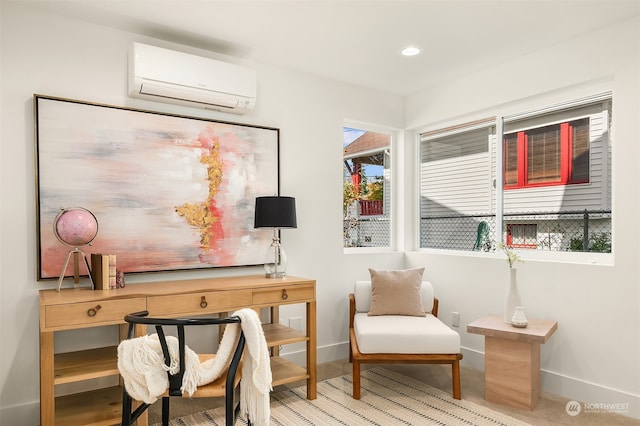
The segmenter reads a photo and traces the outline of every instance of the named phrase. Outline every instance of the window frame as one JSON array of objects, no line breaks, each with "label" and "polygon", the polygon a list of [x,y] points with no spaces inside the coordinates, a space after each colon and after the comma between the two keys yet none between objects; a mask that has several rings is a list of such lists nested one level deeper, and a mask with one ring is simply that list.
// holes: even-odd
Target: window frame
[{"label": "window frame", "polygon": [[[590,183],[591,160],[590,155],[591,149],[588,131],[587,140],[589,159],[587,163],[587,179],[578,179],[572,178],[574,167],[574,130],[585,121],[588,129],[591,125],[589,117],[581,117],[556,123],[552,123],[511,132],[504,134],[502,140],[503,146],[502,167],[505,178],[503,187],[506,191],[525,188],[531,188],[564,185],[586,184]],[[529,182],[529,141],[531,133],[558,126],[559,139],[558,143],[560,156],[559,165],[559,179],[533,182]],[[517,179],[515,184],[508,184],[506,179],[507,173],[507,157],[508,153],[507,144],[507,137],[516,134],[516,171]]]},{"label": "window frame", "polygon": [[[495,209],[496,230],[503,229],[495,234],[496,242],[505,241],[507,218],[504,214],[504,197],[511,192],[504,189],[503,138],[505,133],[512,133],[525,129],[589,118],[588,135],[587,141],[589,150],[588,166],[589,182],[582,181],[583,185],[603,185],[602,202],[610,215],[608,220],[612,222],[614,213],[611,205],[612,165],[612,135],[614,128],[611,121],[613,100],[613,91],[602,91],[587,96],[576,98],[563,102],[545,102],[539,107],[532,107],[530,103],[516,100],[504,111],[495,110],[494,122],[495,126],[494,140],[492,144],[492,169],[495,173],[492,177],[493,197],[489,200]],[[500,253],[430,246],[423,246],[423,234],[421,212],[421,199],[430,195],[422,193],[421,180],[422,159],[420,154],[422,142],[436,135],[455,133],[461,128],[467,127],[470,122],[465,123],[459,118],[445,121],[449,127],[436,124],[415,129],[414,162],[415,178],[414,205],[415,215],[413,221],[415,227],[412,239],[414,250],[427,253],[462,255],[474,257],[499,256]],[[589,252],[588,259],[583,252],[543,249],[539,244],[536,250],[528,249],[524,250],[527,260],[557,261],[580,264],[584,263],[610,265],[614,259],[614,233],[611,227],[612,252]],[[604,146],[594,145],[594,127],[604,126],[603,133],[598,133],[598,143],[604,142]],[[570,186],[557,185],[555,191],[563,191]],[[523,190],[536,192],[545,189],[529,187]],[[574,191],[578,190],[579,179],[571,179],[576,183]],[[576,160],[579,156],[580,151],[571,154]],[[598,168],[594,174],[594,160]],[[599,119],[595,122],[591,121],[595,117]],[[600,161],[600,154],[604,156]]]},{"label": "window frame", "polygon": [[[538,224],[534,223],[507,223],[505,227],[506,231],[505,243],[507,247],[514,248],[536,249],[538,244],[537,239],[538,228]],[[523,227],[527,227],[531,226],[535,227],[535,234],[536,236],[533,243],[513,243],[513,235],[514,227],[518,228]],[[526,235],[526,231],[522,233]]]}]

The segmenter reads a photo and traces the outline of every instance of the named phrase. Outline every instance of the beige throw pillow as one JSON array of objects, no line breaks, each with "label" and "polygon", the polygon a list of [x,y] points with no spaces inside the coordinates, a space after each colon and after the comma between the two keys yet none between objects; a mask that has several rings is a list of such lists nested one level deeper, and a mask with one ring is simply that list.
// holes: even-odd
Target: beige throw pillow
[{"label": "beige throw pillow", "polygon": [[382,271],[369,269],[371,277],[371,306],[368,316],[390,315],[425,316],[420,289],[422,284],[422,280],[424,268],[417,269]]}]

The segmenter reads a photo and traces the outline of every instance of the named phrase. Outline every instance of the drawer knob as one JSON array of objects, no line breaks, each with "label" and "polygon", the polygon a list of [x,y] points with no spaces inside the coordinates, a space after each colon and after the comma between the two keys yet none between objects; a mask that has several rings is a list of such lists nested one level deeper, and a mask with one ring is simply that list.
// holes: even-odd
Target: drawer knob
[{"label": "drawer knob", "polygon": [[87,310],[87,315],[90,317],[94,317],[101,308],[101,305],[97,305],[93,308],[91,308]]},{"label": "drawer knob", "polygon": [[207,303],[206,298],[205,296],[201,296],[201,298],[200,307],[204,309],[205,308],[208,306],[208,301]]},{"label": "drawer knob", "polygon": [[283,289],[282,292],[281,298],[282,300],[286,300],[288,299],[288,295],[286,289]]}]

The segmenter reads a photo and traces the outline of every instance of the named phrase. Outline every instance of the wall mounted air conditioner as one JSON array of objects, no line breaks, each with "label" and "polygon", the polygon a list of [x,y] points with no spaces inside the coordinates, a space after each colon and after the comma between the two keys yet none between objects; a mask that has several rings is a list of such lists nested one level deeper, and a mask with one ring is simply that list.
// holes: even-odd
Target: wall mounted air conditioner
[{"label": "wall mounted air conditioner", "polygon": [[137,98],[184,105],[239,114],[247,113],[254,108],[256,100],[256,72],[248,68],[207,58],[134,42],[129,51],[128,64],[128,82],[129,96]]}]

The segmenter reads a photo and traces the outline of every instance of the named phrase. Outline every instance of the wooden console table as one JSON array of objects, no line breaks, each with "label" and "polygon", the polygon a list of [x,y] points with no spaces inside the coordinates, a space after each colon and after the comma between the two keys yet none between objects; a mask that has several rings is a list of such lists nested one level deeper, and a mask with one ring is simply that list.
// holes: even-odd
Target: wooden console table
[{"label": "wooden console table", "polygon": [[485,400],[525,409],[532,410],[540,396],[540,344],[545,344],[557,328],[557,322],[553,321],[530,319],[526,328],[517,328],[505,323],[502,315],[487,315],[467,325],[468,333],[480,334],[485,336]]},{"label": "wooden console table", "polygon": [[[274,279],[261,276],[232,277],[133,284],[121,289],[107,290],[74,289],[62,290],[41,290],[40,295],[40,413],[41,425],[111,425],[120,423],[122,387],[116,386],[59,397],[54,396],[56,385],[81,382],[102,377],[118,377],[116,346],[54,354],[54,338],[57,331],[94,327],[115,326],[120,328],[120,339],[126,336],[125,315],[137,311],[148,310],[151,316],[178,317],[231,312],[243,308],[271,308],[271,322],[263,325],[268,345],[276,355],[278,346],[306,341],[306,369],[273,355],[271,364],[274,386],[306,379],[308,399],[315,399],[317,394],[316,317],[315,280],[293,277]],[[306,333],[279,324],[278,309],[280,305],[306,303]]]}]

